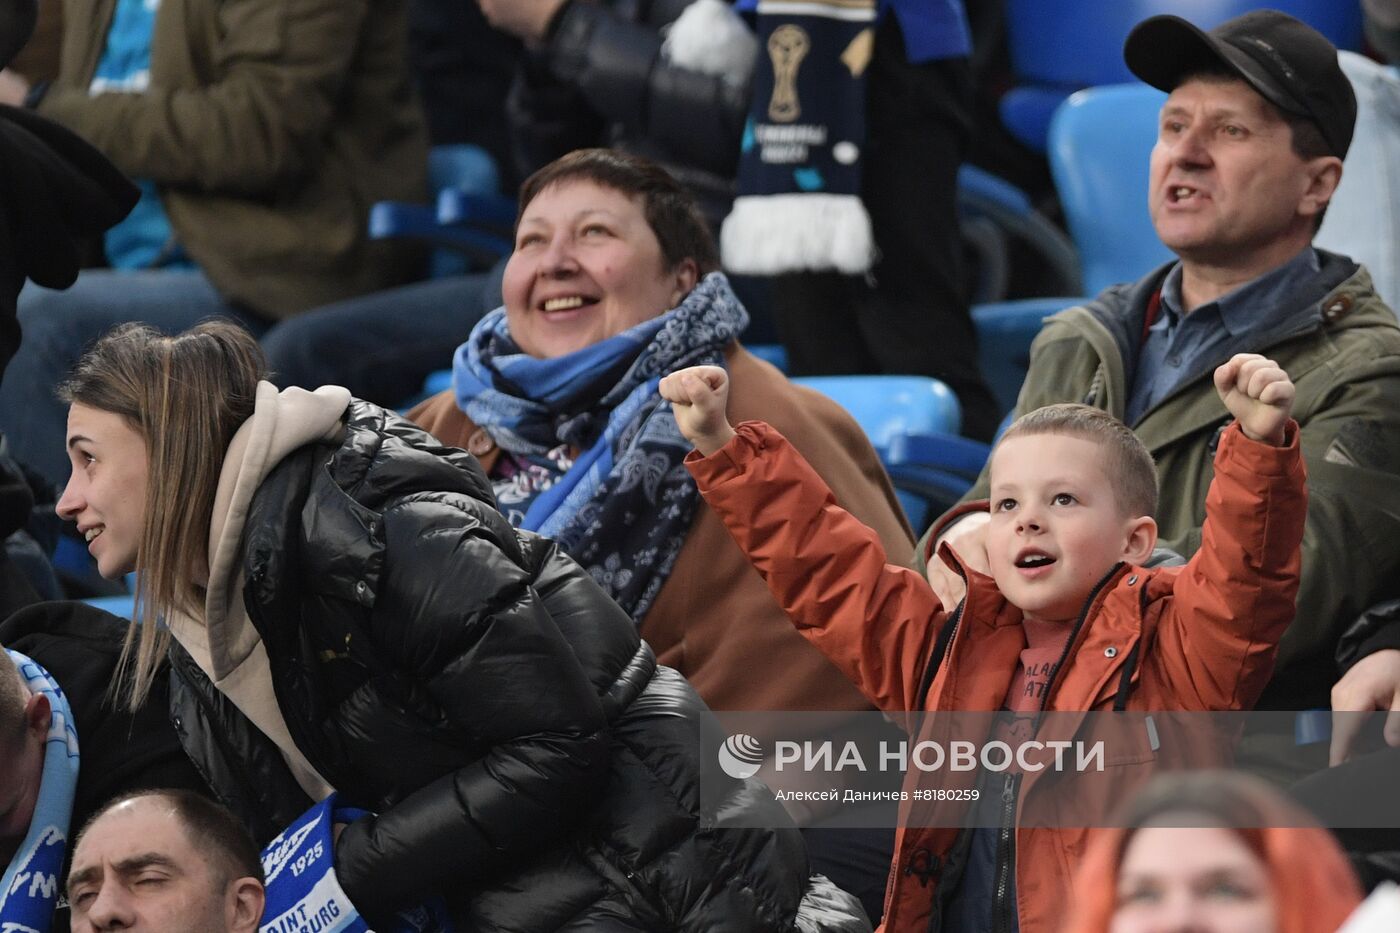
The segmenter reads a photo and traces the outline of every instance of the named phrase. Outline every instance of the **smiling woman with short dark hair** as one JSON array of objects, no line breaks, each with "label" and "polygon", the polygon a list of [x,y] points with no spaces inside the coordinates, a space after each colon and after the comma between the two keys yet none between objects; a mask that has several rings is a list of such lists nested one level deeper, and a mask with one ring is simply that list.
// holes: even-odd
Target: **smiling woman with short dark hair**
[{"label": "smiling woman with short dark hair", "polygon": [[[845,734],[871,706],[794,628],[715,515],[704,505],[681,461],[689,449],[657,387],[660,377],[679,368],[705,363],[726,367],[736,384],[734,419],[762,418],[778,425],[820,471],[843,505],[878,532],[889,554],[910,555],[910,535],[886,475],[860,427],[830,399],[795,384],[739,344],[749,315],[717,268],[717,251],[692,195],[656,164],[617,150],[591,149],[571,153],[544,167],[522,185],[515,245],[503,282],[504,305],[481,320],[454,357],[454,386],[411,411],[409,417],[444,441],[475,453],[488,473],[500,509],[514,525],[553,537],[626,611],[663,662],[680,670],[715,710],[824,711],[822,740]],[[810,831],[838,805],[790,804],[813,852],[813,864],[879,913],[893,838],[893,813],[868,815],[873,830]],[[771,749],[776,733],[757,736]]]}]

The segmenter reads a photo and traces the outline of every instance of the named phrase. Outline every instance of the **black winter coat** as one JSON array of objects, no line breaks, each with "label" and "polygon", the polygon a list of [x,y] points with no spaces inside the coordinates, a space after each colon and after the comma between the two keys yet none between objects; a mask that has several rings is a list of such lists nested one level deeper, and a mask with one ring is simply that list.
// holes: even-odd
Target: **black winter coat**
[{"label": "black winter coat", "polygon": [[595,3],[565,4],[548,38],[528,48],[509,96],[506,110],[515,149],[516,168],[524,176],[574,149],[596,146],[620,148],[659,161],[696,196],[706,217],[718,228],[734,196],[742,132],[750,105],[749,74],[724,78],[674,66],[662,57],[664,32],[694,0],[605,0]]},{"label": "black winter coat", "polygon": [[[463,930],[858,930],[867,928],[855,902],[828,888],[811,899],[804,846],[771,793],[758,783],[730,781],[717,804],[700,803],[700,733],[719,727],[683,677],[657,664],[628,617],[551,541],[514,530],[495,509],[490,485],[475,460],[368,402],[352,401],[342,444],[303,446],[275,468],[253,496],[243,544],[246,608],[267,647],[280,708],[298,748],[348,803],[380,814],[349,825],[339,840],[335,863],[343,887],[370,921],[435,891],[445,895]],[[308,805],[275,749],[210,684],[188,657],[176,651],[172,701],[188,748],[217,790],[269,835]],[[738,823],[779,829],[729,829]]]}]

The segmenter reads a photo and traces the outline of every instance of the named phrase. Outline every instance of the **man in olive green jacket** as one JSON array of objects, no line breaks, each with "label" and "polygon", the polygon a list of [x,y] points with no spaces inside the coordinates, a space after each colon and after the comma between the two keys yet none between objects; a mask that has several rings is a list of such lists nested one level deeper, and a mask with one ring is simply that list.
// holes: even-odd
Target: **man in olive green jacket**
[{"label": "man in olive green jacket", "polygon": [[[1205,34],[1174,17],[1156,17],[1138,25],[1124,49],[1129,66],[1144,80],[1170,91],[1151,164],[1149,201],[1158,235],[1180,258],[1133,284],[1115,286],[1085,305],[1049,317],[1032,347],[1029,372],[1018,399],[1017,414],[1054,402],[1081,401],[1105,409],[1130,424],[1155,458],[1162,493],[1158,515],[1161,544],[1189,557],[1199,545],[1215,446],[1230,417],[1214,396],[1211,370],[1235,351],[1249,350],[1275,358],[1297,385],[1296,409],[1311,488],[1297,614],[1282,641],[1273,677],[1258,708],[1292,710],[1326,707],[1339,672],[1333,656],[1342,631],[1367,607],[1400,593],[1400,331],[1394,313],[1378,298],[1363,266],[1310,246],[1316,224],[1339,178],[1356,106],[1329,43],[1294,19],[1271,12],[1248,14]],[[944,538],[975,566],[984,559],[978,517],[955,524]],[[928,573],[943,598],[959,598],[958,585],[941,561],[933,560]],[[1258,40],[1277,50],[1280,58],[1257,59],[1237,52]],[[1399,632],[1383,632],[1359,653],[1400,646]],[[1180,61],[1213,62],[1204,72],[1181,72]],[[985,472],[967,499],[988,496]],[[926,560],[933,550],[925,539],[919,556]]]},{"label": "man in olive green jacket", "polygon": [[[368,207],[378,200],[421,200],[426,196],[427,134],[408,74],[405,0],[66,0],[60,73],[54,84],[27,89],[26,103],[86,139],[145,188],[135,216],[155,216],[155,225],[137,231],[152,243],[129,262],[119,261],[109,236],[108,255],[120,270],[86,272],[71,292],[25,295],[19,312],[25,338],[0,395],[0,417],[17,455],[55,481],[67,475],[62,440],[63,415],[51,391],[86,343],[117,322],[133,318],[178,331],[215,312],[240,319],[256,332],[308,309],[403,282],[418,270],[413,249],[366,237]],[[8,71],[0,85],[0,99],[13,103],[25,88]],[[133,44],[142,56],[131,66]]]}]

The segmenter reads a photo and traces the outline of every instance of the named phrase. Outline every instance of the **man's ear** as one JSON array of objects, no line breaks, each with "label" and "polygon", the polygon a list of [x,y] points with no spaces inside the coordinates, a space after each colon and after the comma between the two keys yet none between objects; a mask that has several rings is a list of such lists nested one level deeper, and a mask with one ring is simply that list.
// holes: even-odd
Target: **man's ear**
[{"label": "man's ear", "polygon": [[257,933],[265,907],[266,898],[263,884],[253,877],[241,877],[230,882],[228,891],[230,920],[229,933]]},{"label": "man's ear", "polygon": [[26,702],[24,711],[26,731],[41,742],[45,741],[52,721],[51,707],[47,695],[37,693],[31,695]]},{"label": "man's ear", "polygon": [[1156,547],[1158,532],[1155,520],[1147,515],[1130,520],[1127,530],[1127,535],[1122,558],[1133,565],[1141,565],[1147,562]]},{"label": "man's ear", "polygon": [[1341,179],[1343,167],[1342,160],[1334,156],[1323,156],[1311,160],[1308,164],[1309,183],[1299,204],[1299,213],[1312,218],[1326,208],[1336,191]]}]

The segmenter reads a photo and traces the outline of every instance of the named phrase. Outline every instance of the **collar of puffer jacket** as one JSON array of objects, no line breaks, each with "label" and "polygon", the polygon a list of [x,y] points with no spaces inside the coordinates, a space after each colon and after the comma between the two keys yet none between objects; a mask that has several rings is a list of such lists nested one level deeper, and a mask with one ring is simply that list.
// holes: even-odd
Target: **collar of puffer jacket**
[{"label": "collar of puffer jacket", "polygon": [[345,388],[329,386],[310,392],[294,387],[280,392],[270,382],[258,383],[254,413],[237,431],[225,455],[214,502],[209,541],[209,577],[203,621],[177,614],[167,620],[173,635],[226,696],[282,749],[300,784],[318,800],[330,787],[317,775],[293,744],[276,702],[265,648],[244,607],[239,559],[248,509],[260,484],[280,461],[296,449],[310,443],[339,440],[344,430],[343,419],[351,397]]}]

